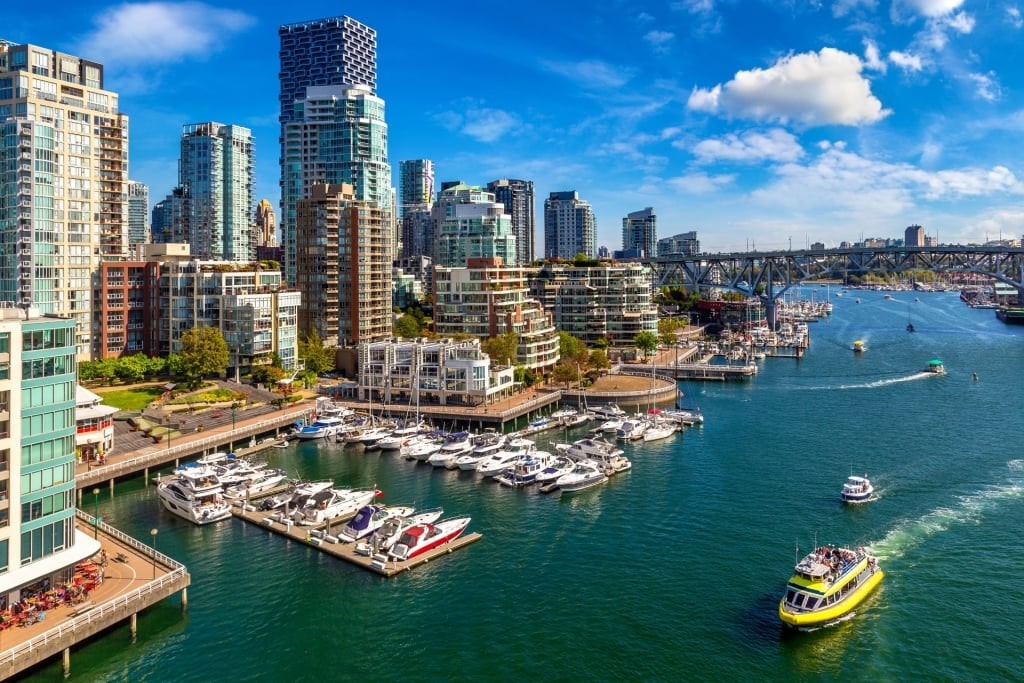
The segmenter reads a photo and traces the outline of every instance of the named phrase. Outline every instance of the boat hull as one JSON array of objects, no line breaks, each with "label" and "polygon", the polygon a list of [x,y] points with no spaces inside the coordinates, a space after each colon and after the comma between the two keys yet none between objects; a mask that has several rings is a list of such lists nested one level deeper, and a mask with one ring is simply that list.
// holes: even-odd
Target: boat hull
[{"label": "boat hull", "polygon": [[865,600],[882,581],[884,573],[880,568],[876,568],[875,572],[849,596],[841,602],[819,610],[795,613],[787,611],[785,607],[785,598],[780,600],[778,610],[779,617],[786,625],[798,628],[804,628],[823,625],[833,622],[849,613]]}]

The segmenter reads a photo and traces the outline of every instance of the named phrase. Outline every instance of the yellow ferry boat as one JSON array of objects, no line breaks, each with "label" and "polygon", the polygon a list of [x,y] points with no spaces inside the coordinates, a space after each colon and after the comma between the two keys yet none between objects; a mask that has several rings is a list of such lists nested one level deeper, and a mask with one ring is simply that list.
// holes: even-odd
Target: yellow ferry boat
[{"label": "yellow ferry boat", "polygon": [[882,580],[884,573],[878,565],[876,558],[870,555],[862,548],[852,549],[823,546],[816,549],[798,562],[786,588],[786,592],[780,601],[778,611],[781,620],[788,625],[796,627],[816,626],[834,621],[852,610],[865,599]]}]

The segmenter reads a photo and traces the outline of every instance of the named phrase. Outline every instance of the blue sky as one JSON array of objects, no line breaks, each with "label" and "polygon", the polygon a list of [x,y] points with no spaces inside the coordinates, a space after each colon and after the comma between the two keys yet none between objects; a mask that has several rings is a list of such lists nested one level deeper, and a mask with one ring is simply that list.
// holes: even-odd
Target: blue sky
[{"label": "blue sky", "polygon": [[1024,0],[834,0],[710,0],[550,2],[529,1],[467,6],[400,1],[367,3],[307,2],[300,8],[257,0],[235,4],[159,2],[111,4],[85,1],[63,5],[59,13],[25,2],[6,8],[0,38],[45,46],[105,63],[108,88],[121,93],[121,107],[131,118],[131,177],[148,184],[154,202],[174,187],[181,125],[210,120],[251,127],[256,139],[257,195],[278,204],[278,25],[346,13],[378,32],[378,94],[386,100],[391,162],[422,157],[434,160],[439,180],[459,179],[478,185],[502,177],[533,179],[541,201],[551,191],[577,190],[596,210],[599,244],[620,249],[622,216],[651,205],[658,216],[659,237],[696,229],[705,251],[799,248],[817,240],[836,247],[843,240],[901,236],[906,225],[919,224],[943,243],[975,243],[1024,235],[1024,68]]}]

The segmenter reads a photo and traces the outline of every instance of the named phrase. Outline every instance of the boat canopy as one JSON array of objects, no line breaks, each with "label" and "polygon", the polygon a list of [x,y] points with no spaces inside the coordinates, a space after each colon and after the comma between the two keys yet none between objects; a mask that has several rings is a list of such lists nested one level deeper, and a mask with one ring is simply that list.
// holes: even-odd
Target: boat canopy
[{"label": "boat canopy", "polygon": [[931,367],[943,366],[943,361],[938,359],[933,359],[928,362],[928,366]]}]

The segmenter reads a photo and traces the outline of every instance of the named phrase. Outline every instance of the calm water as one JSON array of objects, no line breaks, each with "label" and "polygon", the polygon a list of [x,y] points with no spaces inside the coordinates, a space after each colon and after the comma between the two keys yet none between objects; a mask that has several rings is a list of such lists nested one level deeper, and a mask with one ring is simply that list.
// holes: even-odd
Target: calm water
[{"label": "calm water", "polygon": [[[1024,604],[1024,553],[1018,535],[1024,506],[1024,459],[1019,438],[1024,427],[1024,328],[1007,328],[989,310],[969,311],[954,294],[849,292],[836,298],[833,318],[811,325],[812,345],[805,359],[766,359],[757,378],[746,384],[683,383],[688,402],[700,405],[708,422],[670,440],[626,448],[635,468],[600,488],[571,497],[510,490],[459,472],[438,471],[391,456],[310,444],[269,453],[272,462],[304,477],[332,477],[344,485],[379,486],[393,504],[442,505],[450,515],[472,514],[471,530],[484,534],[480,542],[389,581],[237,520],[199,529],[161,510],[153,489],[129,481],[99,507],[103,519],[143,540],[158,526],[158,547],[188,565],[193,578],[186,615],[173,598],[142,615],[135,644],[123,628],[72,654],[73,681],[434,680],[666,681],[685,680],[1003,680],[1024,678],[1020,654],[1024,641],[1016,622]],[[888,574],[881,588],[849,621],[813,632],[790,634],[778,624],[776,606],[798,551],[817,543],[869,545]],[[880,498],[867,505],[843,507],[837,493],[849,473],[870,473]],[[946,377],[919,373],[932,357],[945,361]],[[869,351],[856,357],[849,348],[854,339],[865,339]],[[38,679],[61,680],[56,664]],[[806,289],[821,300],[826,288]]]}]

